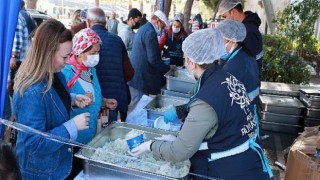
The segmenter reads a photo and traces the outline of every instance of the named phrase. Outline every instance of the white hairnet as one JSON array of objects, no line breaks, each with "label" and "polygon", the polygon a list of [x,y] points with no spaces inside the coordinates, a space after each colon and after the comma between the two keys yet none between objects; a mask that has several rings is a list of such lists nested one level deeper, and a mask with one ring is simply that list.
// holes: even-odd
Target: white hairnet
[{"label": "white hairnet", "polygon": [[154,12],[154,15],[158,17],[160,20],[164,22],[167,27],[169,25],[168,20],[166,16],[161,10],[158,10]]},{"label": "white hairnet", "polygon": [[219,6],[218,11],[219,14],[222,15],[226,12],[229,11],[237,5],[240,4],[242,4],[241,0],[222,0]]},{"label": "white hairnet", "polygon": [[226,19],[219,24],[218,23],[217,29],[219,29],[223,37],[228,40],[235,42],[241,42],[245,39],[246,35],[247,32],[245,27],[243,23],[232,20]]},{"label": "white hairnet", "polygon": [[223,40],[223,38],[219,30],[215,29],[202,29],[204,30],[199,30],[195,32],[190,35],[183,41],[182,48],[183,51],[185,56],[189,58],[193,62],[197,64],[209,64],[214,62],[215,61],[220,59],[220,57],[226,53],[226,49]]},{"label": "white hairnet", "polygon": [[184,20],[184,15],[182,14],[176,14],[174,18],[175,21],[179,21],[183,26]]}]

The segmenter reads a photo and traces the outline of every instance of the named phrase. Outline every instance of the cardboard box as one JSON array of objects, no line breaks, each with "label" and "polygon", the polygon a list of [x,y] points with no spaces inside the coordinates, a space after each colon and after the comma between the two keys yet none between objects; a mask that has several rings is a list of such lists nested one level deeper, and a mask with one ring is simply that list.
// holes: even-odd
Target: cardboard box
[{"label": "cardboard box", "polygon": [[320,157],[316,158],[314,155],[316,151],[320,149],[320,139],[319,126],[315,127],[309,128],[304,131],[296,140],[290,149],[287,164],[285,176],[285,180],[320,180]]},{"label": "cardboard box", "polygon": [[320,180],[320,159],[313,158],[298,150],[294,150],[289,152],[289,154],[286,171],[285,178],[285,180]]}]

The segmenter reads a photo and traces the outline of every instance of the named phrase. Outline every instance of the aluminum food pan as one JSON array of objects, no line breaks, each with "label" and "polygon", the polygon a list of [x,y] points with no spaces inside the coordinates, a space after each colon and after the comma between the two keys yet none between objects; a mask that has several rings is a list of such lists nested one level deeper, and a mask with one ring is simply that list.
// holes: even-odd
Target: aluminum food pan
[{"label": "aluminum food pan", "polygon": [[294,125],[298,125],[300,124],[301,116],[287,115],[279,114],[275,113],[271,113],[262,111],[259,112],[261,120],[267,122],[272,122],[285,124]]},{"label": "aluminum food pan", "polygon": [[269,131],[272,131],[282,133],[296,134],[301,131],[301,126],[295,125],[291,125],[279,123],[269,122],[264,121],[260,121],[260,125],[261,129]]},{"label": "aluminum food pan", "polygon": [[164,115],[165,111],[162,111],[158,108],[163,108],[168,106],[170,105],[177,106],[185,104],[189,102],[189,99],[177,97],[169,96],[157,95],[151,102],[146,105],[144,109],[148,110],[147,111],[147,118],[150,119],[155,119],[159,117]]},{"label": "aluminum food pan", "polygon": [[301,90],[299,91],[307,95],[311,95],[320,96],[320,87],[317,87],[312,86],[308,87],[302,87],[298,90]]},{"label": "aluminum food pan", "polygon": [[184,93],[188,93],[192,92],[193,88],[195,87],[196,81],[197,80],[192,79],[186,75],[186,69],[184,68],[174,68],[169,71],[164,75],[166,78],[166,89],[168,90],[180,92]]},{"label": "aluminum food pan", "polygon": [[301,114],[301,110],[305,107],[297,98],[293,97],[284,96],[270,95],[269,95],[264,94],[259,96],[259,100],[262,111],[274,113],[285,114],[291,115],[295,115],[297,116]]},{"label": "aluminum food pan", "polygon": [[167,96],[171,96],[185,98],[191,98],[192,94],[191,96],[191,93],[185,93],[174,91],[168,90],[164,88],[162,89],[161,90],[161,94]]},{"label": "aluminum food pan", "polygon": [[260,92],[264,94],[272,94],[277,95],[288,96],[299,97],[299,85],[293,84],[280,83],[274,82],[264,82],[262,81],[261,83]]},{"label": "aluminum food pan", "polygon": [[311,108],[320,109],[320,96],[308,95],[301,92],[300,93],[300,99],[307,107]]},{"label": "aluminum food pan", "polygon": [[[74,155],[83,160],[84,164],[84,172],[85,176],[89,179],[93,179],[97,180],[102,179],[146,179],[176,179],[171,177],[170,177],[148,172],[137,169],[130,168],[124,167],[119,165],[104,161],[99,161],[90,159],[94,152],[94,150],[89,149],[81,148],[79,152]],[[140,126],[124,123],[114,122],[108,126],[91,141],[87,145],[94,148],[98,148],[103,146],[107,141],[111,141],[115,140],[119,138],[124,138],[128,132],[134,129],[144,131],[145,136],[146,140],[152,139],[161,135],[166,134],[171,134],[176,135],[176,133],[168,131]],[[186,176],[177,179],[186,179]]]},{"label": "aluminum food pan", "polygon": [[[304,124],[303,122],[304,127],[311,127],[320,125],[320,119],[314,118],[304,118]],[[320,118],[319,116],[318,118]]]},{"label": "aluminum food pan", "polygon": [[320,118],[320,109],[307,108],[305,111],[304,115],[306,116],[304,117],[315,118]]}]

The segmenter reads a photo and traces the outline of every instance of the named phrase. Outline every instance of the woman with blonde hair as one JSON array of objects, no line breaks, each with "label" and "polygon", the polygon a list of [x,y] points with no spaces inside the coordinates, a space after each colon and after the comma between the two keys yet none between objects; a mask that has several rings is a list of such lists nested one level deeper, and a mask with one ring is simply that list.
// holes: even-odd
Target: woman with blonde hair
[{"label": "woman with blonde hair", "polygon": [[[49,19],[41,24],[38,28],[36,32],[30,48],[15,78],[13,102],[13,112],[17,122],[41,131],[72,140],[76,140],[79,130],[88,129],[89,113],[83,113],[71,119],[69,114],[72,105],[84,107],[90,103],[89,98],[85,98],[83,95],[70,95],[64,78],[60,71],[64,67],[72,48],[72,34],[70,30],[66,29],[62,23],[53,19]],[[70,172],[73,155],[73,147],[69,145],[53,141],[37,135],[28,134],[21,131],[18,134],[16,146],[16,154],[19,162],[22,178],[27,180],[30,179],[34,180],[39,179],[65,179]]]},{"label": "woman with blonde hair", "polygon": [[75,26],[80,24],[81,22],[80,14],[81,10],[79,9],[78,9],[73,13],[71,21],[71,26]]}]

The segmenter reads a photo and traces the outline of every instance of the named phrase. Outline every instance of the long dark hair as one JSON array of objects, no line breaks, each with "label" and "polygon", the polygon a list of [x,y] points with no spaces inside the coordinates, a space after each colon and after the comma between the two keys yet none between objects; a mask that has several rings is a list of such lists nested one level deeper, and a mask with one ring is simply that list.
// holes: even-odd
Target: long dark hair
[{"label": "long dark hair", "polygon": [[0,180],[22,180],[19,168],[19,165],[13,150],[11,145],[1,140],[0,143]]}]

